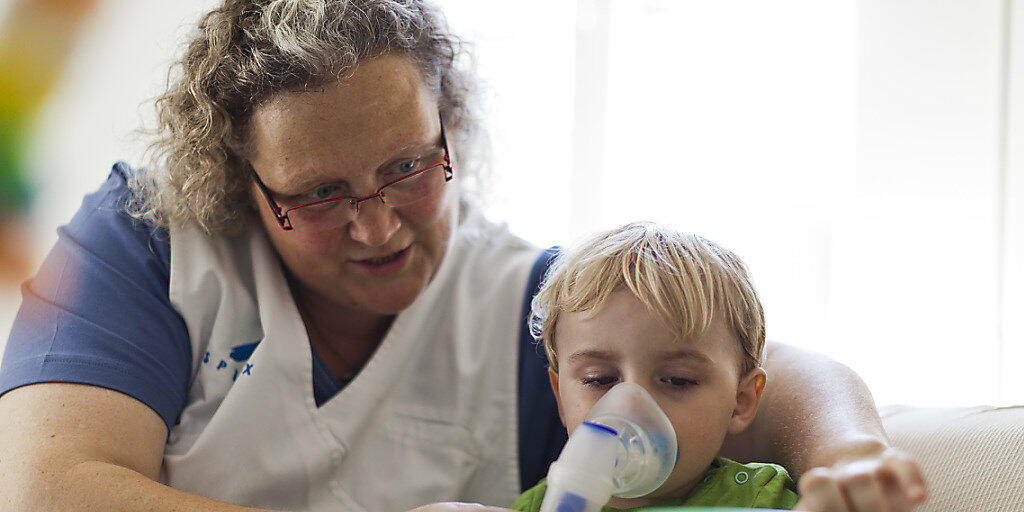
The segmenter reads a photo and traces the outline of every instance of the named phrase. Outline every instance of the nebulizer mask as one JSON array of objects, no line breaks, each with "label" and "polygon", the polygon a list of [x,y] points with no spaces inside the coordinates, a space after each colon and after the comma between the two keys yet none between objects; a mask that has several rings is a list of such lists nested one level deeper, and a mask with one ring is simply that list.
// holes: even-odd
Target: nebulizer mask
[{"label": "nebulizer mask", "polygon": [[547,488],[540,512],[599,512],[612,496],[627,498],[644,496],[658,489],[666,480],[674,468],[677,457],[677,446],[675,432],[668,418],[650,395],[640,385],[624,382],[613,387],[595,404],[582,424],[574,430],[558,459],[550,467],[547,479]]}]

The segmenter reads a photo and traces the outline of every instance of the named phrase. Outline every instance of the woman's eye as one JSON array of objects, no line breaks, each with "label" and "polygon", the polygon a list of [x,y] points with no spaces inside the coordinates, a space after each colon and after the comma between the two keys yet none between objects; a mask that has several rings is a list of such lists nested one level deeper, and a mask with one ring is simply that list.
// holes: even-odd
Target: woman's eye
[{"label": "woman's eye", "polygon": [[596,386],[600,387],[609,386],[617,382],[618,378],[616,377],[606,376],[608,377],[584,377],[582,380],[582,384],[590,386]]},{"label": "woman's eye", "polygon": [[397,165],[397,170],[401,173],[409,173],[416,170],[419,161],[420,160],[416,159],[403,162]]},{"label": "woman's eye", "polygon": [[327,185],[316,188],[311,194],[311,195],[314,200],[321,200],[328,199],[332,197],[337,193],[338,187],[333,185]]},{"label": "woman's eye", "polygon": [[682,378],[678,377],[666,377],[661,379],[663,383],[664,382],[672,386],[679,387],[688,387],[695,386],[699,383],[691,379]]}]

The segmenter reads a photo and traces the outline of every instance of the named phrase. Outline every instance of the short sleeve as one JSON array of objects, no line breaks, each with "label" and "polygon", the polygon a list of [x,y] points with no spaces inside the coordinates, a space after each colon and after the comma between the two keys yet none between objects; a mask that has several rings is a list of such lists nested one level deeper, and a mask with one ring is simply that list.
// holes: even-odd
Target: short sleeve
[{"label": "short sleeve", "polygon": [[68,224],[58,229],[58,239],[34,278],[22,286],[22,304],[15,319],[0,366],[0,394],[25,385],[48,382],[91,384],[125,393],[150,406],[171,429],[183,408],[191,372],[191,347],[185,323],[169,301],[170,248],[167,231],[130,217],[122,209],[131,196],[126,181],[131,171],[125,163],[117,163],[100,189],[86,196],[78,212]]}]

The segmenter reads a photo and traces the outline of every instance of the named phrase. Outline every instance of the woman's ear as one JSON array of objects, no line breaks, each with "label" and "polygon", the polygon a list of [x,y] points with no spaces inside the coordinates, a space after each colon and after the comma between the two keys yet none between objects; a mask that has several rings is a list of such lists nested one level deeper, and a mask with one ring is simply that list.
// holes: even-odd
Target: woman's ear
[{"label": "woman's ear", "polygon": [[766,373],[762,368],[756,367],[740,379],[736,394],[736,404],[729,425],[728,434],[737,434],[745,430],[751,423],[756,415],[757,410],[766,382]]},{"label": "woman's ear", "polygon": [[559,416],[564,426],[565,424],[565,419],[562,410],[562,406],[559,393],[559,381],[557,372],[556,372],[549,367],[548,371],[549,375],[549,379],[553,394],[556,401]]}]

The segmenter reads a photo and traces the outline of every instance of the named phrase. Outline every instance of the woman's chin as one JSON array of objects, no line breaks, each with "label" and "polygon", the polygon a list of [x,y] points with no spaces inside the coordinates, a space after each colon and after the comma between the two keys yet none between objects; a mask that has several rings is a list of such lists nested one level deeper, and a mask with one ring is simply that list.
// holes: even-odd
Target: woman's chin
[{"label": "woman's chin", "polygon": [[353,309],[362,310],[374,314],[392,316],[399,314],[410,306],[417,298],[426,286],[426,280],[421,278],[410,278],[386,284],[370,290],[365,290],[366,294],[360,294],[354,297]]}]

